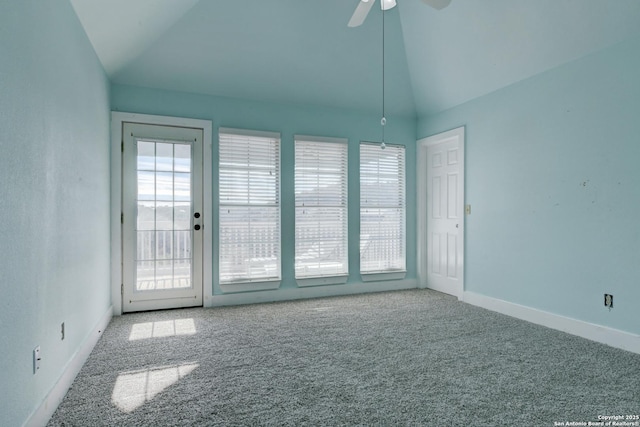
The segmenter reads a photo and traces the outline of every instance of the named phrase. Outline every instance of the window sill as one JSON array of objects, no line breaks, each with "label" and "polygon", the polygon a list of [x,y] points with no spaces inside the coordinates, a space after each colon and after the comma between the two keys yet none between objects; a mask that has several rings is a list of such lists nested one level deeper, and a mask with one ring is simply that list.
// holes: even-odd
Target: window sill
[{"label": "window sill", "polygon": [[394,271],[392,272],[366,273],[361,273],[361,278],[363,282],[383,281],[396,280],[400,280],[404,279],[406,275],[406,271]]},{"label": "window sill", "polygon": [[220,288],[223,293],[231,293],[248,292],[257,291],[274,290],[280,288],[281,280],[276,281],[254,282],[244,282],[232,283],[220,284]]},{"label": "window sill", "polygon": [[321,286],[324,285],[331,285],[346,284],[348,277],[348,275],[343,275],[339,276],[312,277],[306,278],[297,278],[296,282],[299,287]]}]

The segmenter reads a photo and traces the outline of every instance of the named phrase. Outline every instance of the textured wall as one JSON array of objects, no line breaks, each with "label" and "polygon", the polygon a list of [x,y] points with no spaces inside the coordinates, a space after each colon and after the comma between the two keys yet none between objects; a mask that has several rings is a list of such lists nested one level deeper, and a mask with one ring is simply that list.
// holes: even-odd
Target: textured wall
[{"label": "textured wall", "polygon": [[[89,333],[110,306],[109,279],[109,82],[68,0],[7,0],[0,3],[0,232],[0,426],[21,425],[43,400]],[[41,345],[42,367],[35,376],[32,371],[32,349]],[[66,328],[65,341],[60,339],[60,325],[64,321]]]},{"label": "textured wall", "polygon": [[[282,260],[282,289],[295,288],[294,267],[294,138],[295,134],[349,138],[349,182],[348,186],[349,208],[349,248],[350,270],[349,283],[360,282],[359,265],[359,140],[379,141],[381,137],[380,117],[351,111],[306,106],[296,106],[244,101],[210,96],[166,91],[113,84],[111,93],[112,109],[116,111],[204,119],[213,121],[214,144],[213,157],[214,196],[217,192],[216,178],[218,174],[218,155],[215,143],[219,126],[281,132]],[[386,142],[406,145],[407,189],[407,278],[416,278],[415,239],[415,140],[415,119],[406,117],[389,117],[387,126]],[[217,271],[218,253],[215,242],[213,260],[214,294],[220,294]],[[214,242],[218,233],[215,217],[219,204],[214,198]]]},{"label": "textured wall", "polygon": [[[472,214],[466,218],[466,290],[565,316],[638,334],[640,325],[637,303],[640,299],[640,230],[637,213],[640,208],[640,143],[637,126],[640,109],[640,39],[632,39],[437,115],[419,120],[418,135],[423,137],[466,124],[466,203],[472,204]],[[603,293],[614,294],[614,308],[610,311],[603,306]]]}]

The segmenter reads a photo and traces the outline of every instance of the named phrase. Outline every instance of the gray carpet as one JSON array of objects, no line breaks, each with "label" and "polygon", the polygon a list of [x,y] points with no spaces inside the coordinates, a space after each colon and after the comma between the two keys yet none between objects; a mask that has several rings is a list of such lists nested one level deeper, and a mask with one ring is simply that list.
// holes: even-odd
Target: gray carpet
[{"label": "gray carpet", "polygon": [[341,425],[497,426],[553,426],[555,422],[594,422],[601,415],[640,415],[640,356],[461,303],[449,296],[426,290],[404,291],[213,309],[184,309],[125,315],[113,319],[52,419],[49,426],[215,426],[280,425],[296,426]]}]

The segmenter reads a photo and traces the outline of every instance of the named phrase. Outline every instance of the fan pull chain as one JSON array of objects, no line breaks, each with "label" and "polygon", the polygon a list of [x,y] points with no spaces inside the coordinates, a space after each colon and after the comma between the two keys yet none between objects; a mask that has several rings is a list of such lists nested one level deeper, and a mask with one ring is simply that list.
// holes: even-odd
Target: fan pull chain
[{"label": "fan pull chain", "polygon": [[382,132],[382,139],[381,148],[384,149],[386,148],[385,141],[385,128],[386,124],[385,107],[385,11],[383,7],[382,14],[382,116],[381,120]]}]

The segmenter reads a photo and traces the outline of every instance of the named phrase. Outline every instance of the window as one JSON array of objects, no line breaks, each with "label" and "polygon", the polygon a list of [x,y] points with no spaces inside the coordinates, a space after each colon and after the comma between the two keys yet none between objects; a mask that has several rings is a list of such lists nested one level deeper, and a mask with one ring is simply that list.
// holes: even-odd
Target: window
[{"label": "window", "polygon": [[388,145],[383,150],[379,144],[361,143],[360,148],[360,269],[364,280],[371,280],[403,278],[406,270],[406,250],[405,221],[406,214],[405,191],[405,146]]},{"label": "window", "polygon": [[[328,284],[345,283],[348,275],[348,229],[347,206],[347,139],[320,138],[301,136],[295,136],[295,275],[299,285],[310,284]],[[324,278],[319,281],[312,278]]]},{"label": "window", "polygon": [[219,248],[219,272],[221,284],[229,284],[279,281],[281,277],[280,222],[280,134],[229,129],[220,128],[219,137],[219,196],[220,200],[219,217],[220,225]]}]

